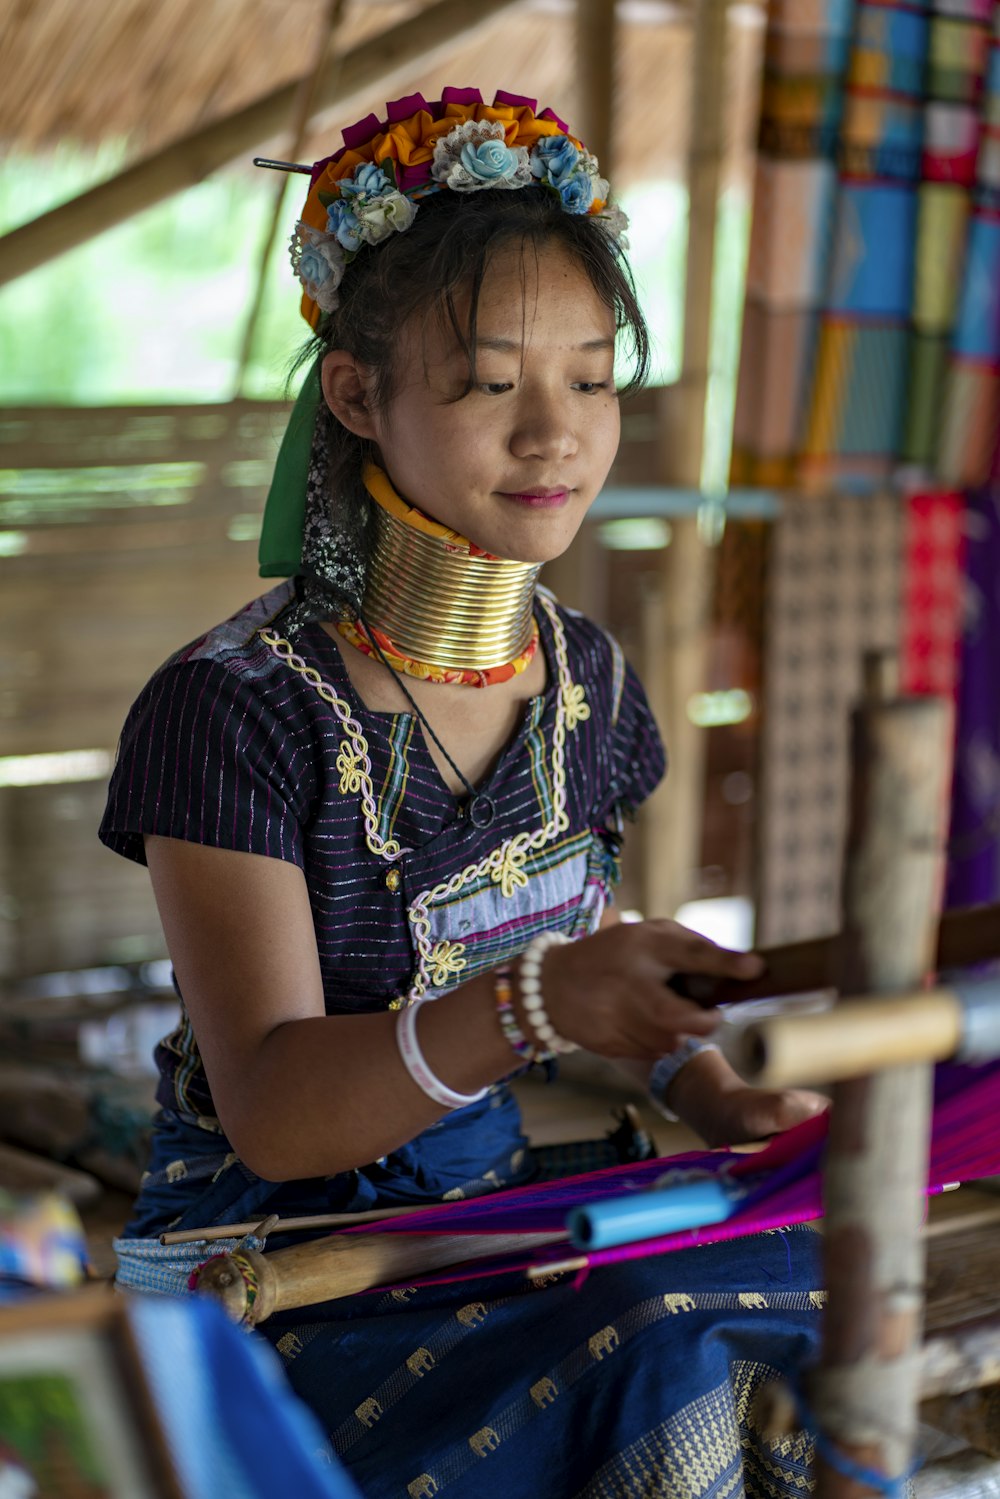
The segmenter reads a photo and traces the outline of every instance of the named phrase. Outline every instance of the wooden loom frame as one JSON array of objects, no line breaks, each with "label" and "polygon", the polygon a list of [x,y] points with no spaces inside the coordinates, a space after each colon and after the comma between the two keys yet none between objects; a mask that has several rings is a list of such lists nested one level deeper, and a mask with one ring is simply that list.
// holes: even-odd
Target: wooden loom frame
[{"label": "wooden loom frame", "polygon": [[[825,1260],[828,1294],[822,1360],[806,1395],[819,1429],[850,1462],[887,1475],[899,1474],[909,1467],[922,1398],[937,1424],[993,1455],[1000,1455],[992,1384],[1000,1380],[1000,1316],[950,1333],[939,1328],[925,1350],[921,1343],[925,1290],[924,1197],[930,1117],[931,1062],[897,1065],[890,1055],[882,1071],[834,1085],[834,1106],[825,1172]],[[779,986],[785,992],[817,977],[817,960],[836,958],[841,996],[864,992],[872,996],[917,989],[929,969],[957,958],[970,934],[979,940],[963,957],[981,959],[990,951],[989,924],[1000,925],[997,911],[960,913],[948,919],[939,941],[936,903],[941,881],[951,721],[949,705],[935,698],[891,698],[885,671],[868,672],[868,698],[855,712],[852,814],[844,870],[845,930],[839,943],[801,944]],[[426,1272],[460,1258],[444,1236],[388,1234],[312,1241],[277,1254],[303,1277],[301,1305]],[[222,1256],[213,1261],[203,1280],[237,1316],[245,1304],[242,1277]],[[816,1473],[821,1499],[853,1499],[874,1489],[820,1458]],[[797,1406],[772,1390],[762,1398],[771,1430],[794,1426]],[[470,1235],[463,1260],[525,1246],[525,1235],[490,1235],[480,1247]],[[273,1281],[261,1276],[259,1319],[282,1306]],[[989,1214],[977,1262],[989,1264],[994,1217]],[[951,1243],[939,1242],[935,1274],[951,1252]],[[253,1265],[262,1272],[268,1257],[252,1254]],[[548,1234],[526,1236],[538,1245],[554,1238]],[[758,989],[775,992],[765,979]]]}]

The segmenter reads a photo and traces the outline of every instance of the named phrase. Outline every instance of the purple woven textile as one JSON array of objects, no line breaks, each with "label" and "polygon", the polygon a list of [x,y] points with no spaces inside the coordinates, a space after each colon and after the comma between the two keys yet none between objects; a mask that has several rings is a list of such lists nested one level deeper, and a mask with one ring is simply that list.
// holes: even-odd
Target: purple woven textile
[{"label": "purple woven textile", "polygon": [[[399,1232],[498,1234],[552,1230],[561,1227],[571,1206],[650,1187],[665,1175],[679,1183],[689,1176],[719,1175],[748,1189],[745,1199],[725,1222],[585,1255],[589,1267],[740,1237],[814,1220],[822,1215],[822,1156],[827,1130],[827,1116],[819,1116],[776,1138],[765,1150],[757,1154],[716,1151],[692,1152],[507,1191],[503,1194],[345,1230],[350,1233]],[[927,1190],[932,1195],[947,1184],[1000,1174],[1000,1130],[993,1128],[1000,1068],[1000,1062],[978,1067],[945,1066],[938,1069]],[[467,1279],[566,1259],[567,1245],[556,1244],[527,1252],[502,1255],[420,1278],[407,1284],[426,1284]]]},{"label": "purple woven textile", "polygon": [[966,545],[960,682],[957,705],[956,752],[946,904],[956,908],[1000,899],[1000,655],[1000,481],[990,485],[968,493],[966,515]]}]

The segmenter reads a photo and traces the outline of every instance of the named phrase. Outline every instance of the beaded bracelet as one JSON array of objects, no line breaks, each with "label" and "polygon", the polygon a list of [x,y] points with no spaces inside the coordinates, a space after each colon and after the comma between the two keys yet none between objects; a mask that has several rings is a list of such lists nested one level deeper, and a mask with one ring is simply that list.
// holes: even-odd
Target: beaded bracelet
[{"label": "beaded bracelet", "polygon": [[532,940],[521,956],[519,974],[519,985],[525,1016],[543,1047],[554,1053],[567,1053],[578,1049],[577,1045],[560,1037],[551,1024],[544,1008],[541,984],[541,971],[544,955],[550,947],[567,943],[569,939],[565,935],[557,933],[543,933]]},{"label": "beaded bracelet", "polygon": [[399,1013],[396,1029],[396,1040],[403,1063],[413,1081],[430,1098],[447,1109],[457,1109],[479,1101],[486,1096],[488,1089],[484,1088],[473,1094],[462,1094],[454,1091],[441,1082],[427,1064],[416,1037],[415,1023],[422,1001],[407,1007]]},{"label": "beaded bracelet", "polygon": [[513,1010],[512,999],[511,971],[509,965],[503,965],[494,971],[494,992],[499,1023],[504,1037],[518,1057],[528,1064],[538,1061],[549,1060],[553,1054],[536,1052],[524,1035],[518,1024]]},{"label": "beaded bracelet", "polygon": [[511,971],[508,964],[495,970],[495,994],[498,1017],[503,1035],[514,1051],[527,1065],[546,1064],[554,1060],[556,1052],[550,1049],[542,1049],[532,1046],[519,1027],[513,1008],[512,997]]}]

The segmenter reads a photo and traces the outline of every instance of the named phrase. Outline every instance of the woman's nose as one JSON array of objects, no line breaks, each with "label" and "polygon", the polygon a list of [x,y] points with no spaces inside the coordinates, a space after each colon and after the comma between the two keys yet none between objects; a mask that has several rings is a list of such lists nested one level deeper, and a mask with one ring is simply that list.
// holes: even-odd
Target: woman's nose
[{"label": "woman's nose", "polygon": [[510,441],[511,452],[517,457],[561,458],[571,456],[578,450],[579,438],[563,401],[535,396],[522,402]]}]

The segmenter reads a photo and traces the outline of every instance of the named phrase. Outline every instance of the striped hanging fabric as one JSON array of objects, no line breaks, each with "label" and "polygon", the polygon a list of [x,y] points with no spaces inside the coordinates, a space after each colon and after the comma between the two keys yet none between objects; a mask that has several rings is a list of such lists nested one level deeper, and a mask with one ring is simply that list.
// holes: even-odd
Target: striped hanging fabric
[{"label": "striped hanging fabric", "polygon": [[764,90],[733,462],[733,482],[807,489],[871,489],[901,474],[962,488],[988,479],[996,461],[1000,386],[1000,9],[995,0],[809,0],[781,0],[771,5],[766,43]]}]

